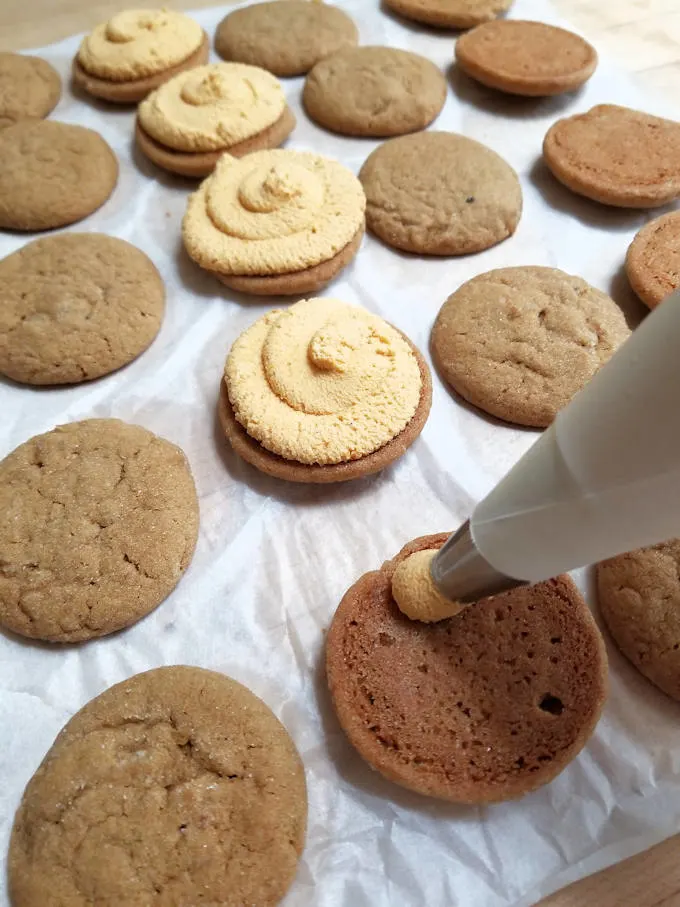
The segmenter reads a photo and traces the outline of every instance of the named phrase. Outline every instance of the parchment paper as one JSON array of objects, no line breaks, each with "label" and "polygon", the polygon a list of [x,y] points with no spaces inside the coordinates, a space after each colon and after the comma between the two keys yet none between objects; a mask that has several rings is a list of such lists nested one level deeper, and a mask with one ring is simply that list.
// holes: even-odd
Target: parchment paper
[{"label": "parchment paper", "polygon": [[[128,239],[151,256],[167,282],[167,314],[158,339],[141,358],[115,375],[76,387],[39,390],[3,382],[1,455],[58,423],[90,417],[117,417],[140,424],[182,446],[190,460],[200,496],[201,532],[193,563],[176,590],[156,612],[123,633],[79,646],[48,647],[0,634],[0,851],[4,861],[13,815],[25,785],[62,725],[90,698],[134,673],[165,664],[186,663],[222,671],[246,684],[269,704],[291,732],[305,763],[309,790],[309,832],[306,850],[285,907],[397,907],[401,905],[492,907],[528,905],[564,884],[653,844],[680,827],[678,724],[680,709],[649,685],[611,648],[611,695],[598,731],[578,759],[554,783],[518,802],[482,809],[454,808],[407,793],[373,773],[346,742],[329,704],[322,669],[323,636],[343,592],[364,572],[374,568],[416,535],[453,529],[534,440],[536,434],[496,424],[458,403],[436,377],[432,412],[421,438],[400,462],[377,477],[337,487],[299,487],[266,478],[237,459],[225,445],[214,417],[223,359],[236,335],[275,304],[233,295],[191,263],[181,248],[180,222],[191,183],[163,174],[131,149],[133,113],[74,97],[68,88],[52,117],[97,128],[120,156],[121,181],[107,205],[71,230],[102,231]],[[452,69],[452,36],[409,25],[380,10],[376,0],[338,0],[359,24],[362,44],[387,44],[423,53],[448,72],[449,97],[435,128],[458,131],[488,144],[506,158],[521,175],[525,206],[515,237],[483,254],[460,259],[433,260],[402,256],[368,236],[357,259],[327,292],[381,314],[397,325],[427,354],[430,328],[441,304],[464,280],[493,267],[526,264],[552,265],[579,275],[613,295],[634,321],[642,315],[621,271],[627,244],[644,221],[661,212],[637,213],[604,208],[571,195],[539,163],[542,137],[555,118],[610,100],[672,117],[659,98],[642,96],[606,59],[581,94],[545,101],[511,100],[475,85]],[[311,123],[300,109],[301,78],[283,82],[299,124],[287,147],[312,150],[338,158],[356,172],[376,142],[332,136]],[[39,50],[67,78],[79,37]],[[547,1],[517,0],[511,15],[559,23]],[[225,9],[192,13],[211,34]],[[7,255],[32,237],[2,234],[0,254]],[[4,872],[0,881],[0,903],[8,904]]]}]

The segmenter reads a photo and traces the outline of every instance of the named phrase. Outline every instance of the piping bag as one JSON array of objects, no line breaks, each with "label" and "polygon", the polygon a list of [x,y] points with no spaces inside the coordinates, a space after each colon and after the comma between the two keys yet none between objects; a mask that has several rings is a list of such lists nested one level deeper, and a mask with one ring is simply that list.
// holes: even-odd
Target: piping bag
[{"label": "piping bag", "polygon": [[537,582],[633,549],[680,536],[680,289],[647,316],[631,336],[559,414],[553,423],[492,491],[477,505],[468,521],[448,539],[431,563],[431,576],[438,590],[449,599],[467,603],[517,586]]}]

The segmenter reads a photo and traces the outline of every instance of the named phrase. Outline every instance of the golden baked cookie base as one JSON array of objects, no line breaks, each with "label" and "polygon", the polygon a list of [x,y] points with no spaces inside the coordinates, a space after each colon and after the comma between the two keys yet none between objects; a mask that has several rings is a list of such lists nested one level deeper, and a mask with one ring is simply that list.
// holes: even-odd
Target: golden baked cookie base
[{"label": "golden baked cookie base", "polygon": [[641,301],[650,309],[656,308],[672,291],[680,287],[680,211],[673,211],[646,224],[635,236],[628,250],[625,262],[625,271],[632,288]]},{"label": "golden baked cookie base", "polygon": [[[0,79],[3,83],[3,94],[0,98],[0,129],[5,128],[23,119],[32,118],[44,118],[52,111],[61,98],[62,86],[60,74],[46,61],[37,57],[8,52],[0,54]],[[14,92],[12,82],[16,85],[18,92]]]},{"label": "golden baked cookie base", "polygon": [[163,145],[151,137],[143,128],[137,119],[135,129],[135,137],[138,147],[154,164],[170,172],[192,178],[204,178],[212,173],[220,157],[225,153],[239,158],[256,151],[278,148],[295,128],[296,120],[290,108],[286,106],[280,118],[268,128],[249,138],[228,148],[206,152],[181,152]]},{"label": "golden baked cookie base", "polygon": [[112,103],[127,104],[134,104],[146,98],[148,94],[177,74],[208,62],[210,49],[209,37],[204,30],[201,46],[184,61],[172,67],[144,78],[131,81],[116,81],[103,79],[88,73],[75,57],[72,66],[72,81],[90,95]]},{"label": "golden baked cookie base", "polygon": [[435,27],[451,29],[469,29],[493,19],[511,7],[513,0],[479,0],[456,2],[438,0],[384,0],[386,6],[399,15],[416,22]]},{"label": "golden baked cookie base", "polygon": [[269,451],[251,437],[237,420],[230,402],[224,380],[221,380],[218,404],[218,415],[221,426],[230,444],[238,455],[264,473],[288,481],[300,483],[327,484],[362,478],[380,471],[401,457],[420,434],[429,414],[432,398],[432,385],[430,371],[422,355],[406,337],[417,359],[422,379],[421,395],[415,414],[402,432],[378,450],[359,459],[337,464],[323,465],[309,465],[286,459]]}]

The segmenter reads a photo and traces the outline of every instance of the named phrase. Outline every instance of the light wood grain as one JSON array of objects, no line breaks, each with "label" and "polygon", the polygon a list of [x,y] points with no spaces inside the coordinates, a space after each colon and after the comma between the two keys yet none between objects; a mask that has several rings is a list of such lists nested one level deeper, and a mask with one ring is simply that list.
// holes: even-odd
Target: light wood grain
[{"label": "light wood grain", "polygon": [[[618,60],[619,65],[633,74],[642,86],[665,95],[678,102],[680,95],[680,0],[553,0],[562,16],[606,54]],[[542,902],[540,907],[680,907],[680,836],[676,836],[648,851],[569,887]],[[131,6],[140,7],[159,6],[159,2],[103,0],[0,0],[0,50],[14,50],[43,45],[89,28],[118,10]],[[184,9],[218,5],[225,1],[163,0],[162,6]]]}]

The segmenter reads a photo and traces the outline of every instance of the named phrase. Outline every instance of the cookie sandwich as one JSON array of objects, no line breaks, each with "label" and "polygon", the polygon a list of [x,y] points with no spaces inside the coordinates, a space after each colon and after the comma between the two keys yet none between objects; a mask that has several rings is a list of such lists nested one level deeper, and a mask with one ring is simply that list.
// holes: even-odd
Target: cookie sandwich
[{"label": "cookie sandwich", "polygon": [[285,311],[275,310],[260,318],[235,341],[226,360],[218,404],[219,418],[226,437],[238,455],[265,473],[294,482],[330,483],[363,477],[383,469],[404,454],[422,430],[430,409],[432,389],[429,370],[421,354],[401,332],[367,310],[328,298],[302,300]]}]

